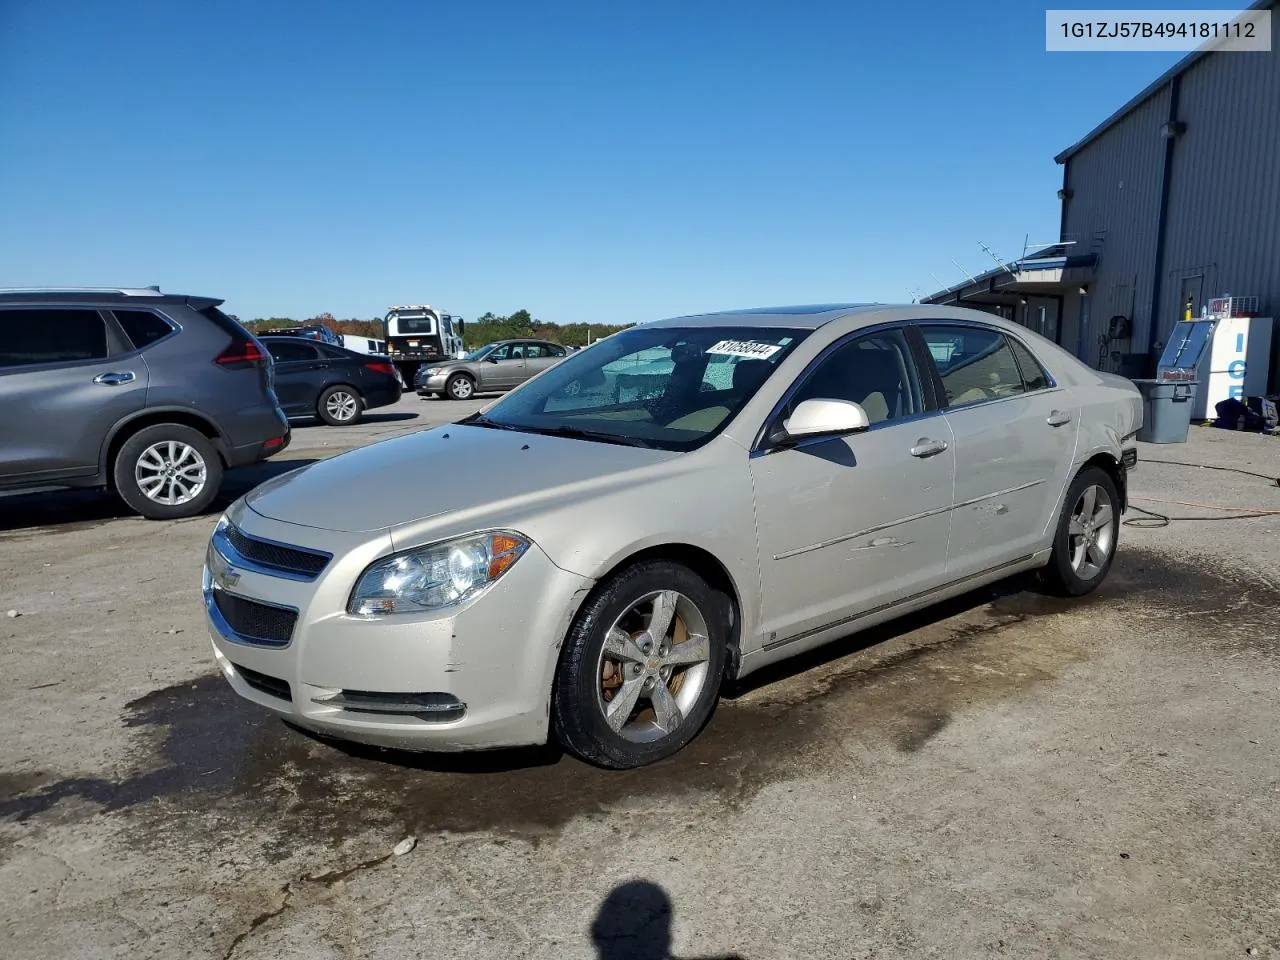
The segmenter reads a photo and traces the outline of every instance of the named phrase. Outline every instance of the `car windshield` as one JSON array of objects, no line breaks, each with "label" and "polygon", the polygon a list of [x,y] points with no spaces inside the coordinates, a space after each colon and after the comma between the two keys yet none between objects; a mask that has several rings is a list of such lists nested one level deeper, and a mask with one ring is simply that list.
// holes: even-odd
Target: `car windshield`
[{"label": "car windshield", "polygon": [[788,354],[809,334],[805,330],[750,327],[638,327],[618,332],[586,350],[572,354],[484,411],[463,421],[475,425],[679,451],[690,450],[702,445],[726,426]]},{"label": "car windshield", "polygon": [[490,343],[475,349],[465,355],[464,359],[468,361],[482,360],[484,356],[494,348],[495,344]]},{"label": "car windshield", "polygon": [[431,315],[423,314],[409,315],[392,313],[388,317],[388,326],[394,329],[393,335],[408,335],[419,334],[430,335],[435,333],[435,324],[434,319]]}]

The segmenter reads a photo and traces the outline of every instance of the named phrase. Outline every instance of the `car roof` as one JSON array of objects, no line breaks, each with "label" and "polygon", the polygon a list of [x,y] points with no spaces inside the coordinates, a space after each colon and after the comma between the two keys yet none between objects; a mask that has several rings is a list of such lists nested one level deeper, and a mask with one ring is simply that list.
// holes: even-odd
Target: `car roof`
[{"label": "car roof", "polygon": [[161,304],[185,303],[197,309],[205,307],[221,305],[225,300],[218,298],[180,294],[164,293],[157,287],[136,288],[118,287],[93,287],[77,288],[34,287],[30,288],[0,288],[0,303],[6,304],[19,303],[43,304],[52,303],[92,303],[99,304],[140,303]]},{"label": "car roof", "polygon": [[739,309],[676,317],[637,324],[643,327],[732,327],[816,330],[835,321],[854,319],[857,327],[886,322],[901,322],[911,320],[960,320],[985,323],[1006,328],[1010,325],[996,315],[968,308],[933,305],[929,304],[849,303]]},{"label": "car roof", "polygon": [[828,323],[854,314],[882,309],[885,305],[865,303],[841,303],[837,304],[818,304],[731,309],[706,313],[681,316],[643,323],[644,326],[698,326],[779,327],[805,329],[816,329]]}]

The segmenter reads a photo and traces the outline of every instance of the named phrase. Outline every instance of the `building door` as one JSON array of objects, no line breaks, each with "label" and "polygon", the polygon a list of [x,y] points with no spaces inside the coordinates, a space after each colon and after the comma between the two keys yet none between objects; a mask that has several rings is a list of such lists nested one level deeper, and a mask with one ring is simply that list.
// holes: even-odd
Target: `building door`
[{"label": "building door", "polygon": [[1180,283],[1179,312],[1177,319],[1182,320],[1191,320],[1200,316],[1202,306],[1203,280],[1203,275],[1195,275],[1182,278]]}]

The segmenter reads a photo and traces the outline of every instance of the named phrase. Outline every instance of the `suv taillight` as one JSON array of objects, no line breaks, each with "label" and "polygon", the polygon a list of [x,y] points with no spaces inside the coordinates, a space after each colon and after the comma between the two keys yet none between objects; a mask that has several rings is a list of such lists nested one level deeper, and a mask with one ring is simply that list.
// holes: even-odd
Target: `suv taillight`
[{"label": "suv taillight", "polygon": [[245,364],[243,365],[257,364],[265,361],[267,357],[254,341],[250,340],[234,341],[215,358],[214,362],[222,366]]}]

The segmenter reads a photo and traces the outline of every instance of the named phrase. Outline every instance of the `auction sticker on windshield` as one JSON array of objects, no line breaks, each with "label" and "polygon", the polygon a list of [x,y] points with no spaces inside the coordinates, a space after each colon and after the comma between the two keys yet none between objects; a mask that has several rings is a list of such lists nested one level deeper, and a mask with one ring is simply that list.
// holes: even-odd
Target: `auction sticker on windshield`
[{"label": "auction sticker on windshield", "polygon": [[705,352],[709,354],[733,356],[749,358],[766,359],[772,356],[781,350],[781,346],[751,341],[723,340],[708,348]]}]

